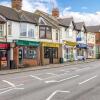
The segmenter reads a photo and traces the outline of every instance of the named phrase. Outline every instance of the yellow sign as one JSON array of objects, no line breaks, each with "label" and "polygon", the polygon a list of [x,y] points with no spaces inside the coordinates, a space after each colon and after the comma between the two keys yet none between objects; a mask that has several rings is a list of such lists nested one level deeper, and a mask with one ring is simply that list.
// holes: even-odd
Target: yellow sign
[{"label": "yellow sign", "polygon": [[48,42],[50,43],[46,42],[42,42],[42,46],[51,47],[59,47],[61,45],[58,43],[52,43]]},{"label": "yellow sign", "polygon": [[76,42],[64,41],[64,45],[65,44],[69,46],[76,46],[78,44]]}]

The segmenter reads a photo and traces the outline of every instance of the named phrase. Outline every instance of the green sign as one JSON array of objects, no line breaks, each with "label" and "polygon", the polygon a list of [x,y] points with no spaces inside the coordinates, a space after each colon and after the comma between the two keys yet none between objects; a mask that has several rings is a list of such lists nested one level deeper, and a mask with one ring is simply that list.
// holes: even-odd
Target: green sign
[{"label": "green sign", "polygon": [[36,46],[36,47],[40,45],[40,42],[30,41],[18,40],[16,41],[16,45],[23,46]]}]

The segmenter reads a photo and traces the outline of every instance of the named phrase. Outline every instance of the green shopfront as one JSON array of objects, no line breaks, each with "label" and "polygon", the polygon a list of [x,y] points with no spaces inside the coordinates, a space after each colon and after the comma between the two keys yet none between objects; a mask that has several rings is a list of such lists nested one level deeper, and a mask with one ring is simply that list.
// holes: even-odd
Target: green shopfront
[{"label": "green shopfront", "polygon": [[30,67],[40,65],[40,42],[32,41],[18,40],[16,40],[15,43],[16,43],[16,47],[14,49],[14,58],[15,64],[17,65],[17,69],[19,67]]}]

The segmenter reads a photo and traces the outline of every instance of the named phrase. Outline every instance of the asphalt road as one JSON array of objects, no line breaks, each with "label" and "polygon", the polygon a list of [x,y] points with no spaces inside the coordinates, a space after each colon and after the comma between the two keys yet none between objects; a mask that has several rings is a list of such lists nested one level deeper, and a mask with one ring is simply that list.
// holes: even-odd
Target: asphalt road
[{"label": "asphalt road", "polygon": [[100,61],[96,61],[90,63],[67,66],[59,68],[54,68],[41,70],[25,72],[21,73],[17,73],[13,74],[5,75],[0,76],[0,100],[100,100]]}]

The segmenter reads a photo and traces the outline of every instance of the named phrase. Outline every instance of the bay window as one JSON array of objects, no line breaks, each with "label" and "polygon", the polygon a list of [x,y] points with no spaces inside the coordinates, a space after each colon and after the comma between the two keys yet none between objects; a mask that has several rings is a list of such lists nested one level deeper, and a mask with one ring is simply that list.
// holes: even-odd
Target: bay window
[{"label": "bay window", "polygon": [[20,36],[27,36],[27,24],[25,23],[21,23],[21,31]]},{"label": "bay window", "polygon": [[12,32],[11,29],[12,23],[10,21],[8,24],[8,35],[9,35],[13,34],[10,32]]},{"label": "bay window", "polygon": [[32,25],[28,25],[28,37],[34,37],[34,27]]},{"label": "bay window", "polygon": [[4,25],[2,24],[0,24],[0,36],[3,36],[4,32]]}]

